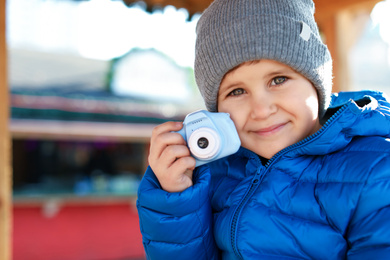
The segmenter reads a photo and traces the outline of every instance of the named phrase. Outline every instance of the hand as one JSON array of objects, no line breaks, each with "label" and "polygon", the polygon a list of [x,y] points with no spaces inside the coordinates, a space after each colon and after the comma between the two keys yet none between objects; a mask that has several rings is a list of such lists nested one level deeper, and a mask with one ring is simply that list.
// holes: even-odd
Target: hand
[{"label": "hand", "polygon": [[154,128],[151,139],[151,143],[149,157],[149,164],[159,181],[163,189],[168,192],[180,192],[193,185],[192,178],[193,171],[195,168],[196,161],[191,155],[185,141],[181,135],[171,131],[179,131],[184,125],[180,122],[167,122]]}]

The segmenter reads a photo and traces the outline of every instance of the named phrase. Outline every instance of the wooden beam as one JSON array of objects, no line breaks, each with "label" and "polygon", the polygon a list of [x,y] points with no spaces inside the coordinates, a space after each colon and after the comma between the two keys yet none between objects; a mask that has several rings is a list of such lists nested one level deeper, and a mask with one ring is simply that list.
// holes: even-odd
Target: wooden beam
[{"label": "wooden beam", "polygon": [[[332,13],[325,14],[323,11],[319,16],[316,12],[316,19],[319,27],[324,37],[324,40],[330,50],[333,60],[333,73],[334,77],[333,84],[333,92],[346,91],[351,90],[352,88],[350,77],[350,70],[349,57],[350,51],[363,32],[365,25],[369,20],[369,16],[374,6],[373,1],[367,1],[364,3],[370,5],[362,5],[362,1],[358,1],[360,5],[355,4],[350,7],[336,10]],[[344,4],[349,1],[344,0]],[[380,2],[376,0],[374,2]]]},{"label": "wooden beam", "polygon": [[316,14],[318,16],[326,16],[331,15],[339,11],[341,11],[347,9],[351,10],[356,9],[368,9],[372,10],[372,9],[375,5],[376,4],[382,0],[313,0],[315,4]]},{"label": "wooden beam", "polygon": [[146,2],[150,2],[152,4],[164,6],[169,5],[175,6],[177,8],[184,8],[188,10],[193,13],[200,12],[207,8],[212,1],[210,0],[198,1],[200,0],[189,0],[185,1],[181,0],[150,0]]},{"label": "wooden beam", "polygon": [[[204,10],[211,4],[212,0],[204,0],[198,1],[200,0],[166,0],[145,0],[142,2],[145,2],[148,7],[149,11],[153,7],[164,7],[169,5],[174,6],[178,9],[180,8],[184,8],[189,12],[190,16],[191,16],[196,13],[200,13]],[[123,0],[123,2],[127,5],[133,4],[139,2],[138,0]]]},{"label": "wooden beam", "polygon": [[7,74],[7,58],[6,35],[6,0],[0,0],[1,9],[0,14],[0,259],[5,260],[11,259],[11,209],[12,193],[11,182],[10,141],[8,128],[9,112]]},{"label": "wooden beam", "polygon": [[334,78],[333,83],[333,87],[332,91],[335,92],[339,92],[340,88],[339,84],[337,80],[339,78],[338,73],[338,62],[336,54],[337,54],[337,35],[336,37],[337,25],[336,27],[337,22],[335,16],[331,16],[325,21],[327,22],[321,22],[321,23],[317,20],[320,31],[324,39],[324,41],[328,48],[331,54],[333,61],[333,74]]}]

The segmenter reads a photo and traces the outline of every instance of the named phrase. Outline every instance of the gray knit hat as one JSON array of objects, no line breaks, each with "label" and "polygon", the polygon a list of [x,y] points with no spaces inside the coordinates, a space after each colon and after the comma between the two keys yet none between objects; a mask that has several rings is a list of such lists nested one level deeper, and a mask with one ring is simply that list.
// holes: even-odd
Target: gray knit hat
[{"label": "gray knit hat", "polygon": [[314,3],[310,0],[215,0],[203,13],[197,25],[197,32],[195,66],[195,78],[208,110],[213,112],[217,111],[217,97],[220,84],[223,77],[228,71],[245,62],[263,59],[271,59],[286,64],[310,80],[316,88],[319,96],[319,116],[322,117],[329,104],[332,85],[332,62],[330,54],[326,46],[322,43],[314,16]]}]

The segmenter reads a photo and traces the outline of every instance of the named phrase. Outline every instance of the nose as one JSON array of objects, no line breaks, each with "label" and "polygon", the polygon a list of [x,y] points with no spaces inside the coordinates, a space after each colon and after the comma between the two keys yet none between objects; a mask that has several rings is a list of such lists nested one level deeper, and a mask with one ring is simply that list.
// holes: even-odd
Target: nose
[{"label": "nose", "polygon": [[254,119],[265,119],[277,111],[277,106],[276,106],[274,98],[272,96],[263,94],[261,95],[253,96],[252,100],[251,101],[251,118]]}]

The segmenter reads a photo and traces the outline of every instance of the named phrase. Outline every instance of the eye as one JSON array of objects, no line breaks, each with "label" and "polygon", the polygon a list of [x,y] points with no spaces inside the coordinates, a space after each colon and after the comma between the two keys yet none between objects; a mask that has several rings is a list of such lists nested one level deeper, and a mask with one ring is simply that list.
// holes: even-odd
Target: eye
[{"label": "eye", "polygon": [[237,96],[241,95],[245,93],[244,89],[240,88],[236,88],[238,89],[235,89],[229,93],[229,96]]},{"label": "eye", "polygon": [[279,76],[274,78],[273,77],[271,85],[273,86],[283,84],[285,81],[286,83],[287,77],[281,76]]}]

